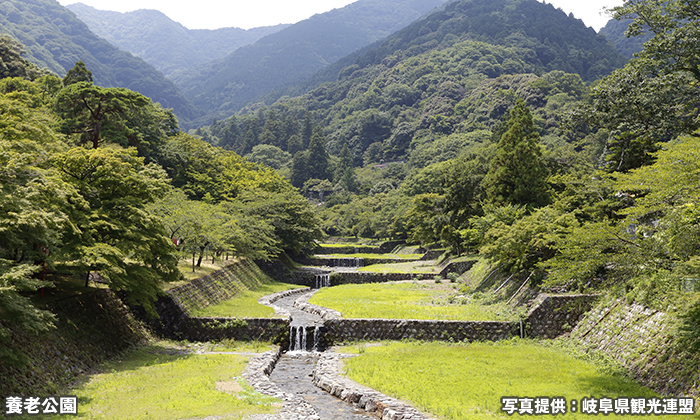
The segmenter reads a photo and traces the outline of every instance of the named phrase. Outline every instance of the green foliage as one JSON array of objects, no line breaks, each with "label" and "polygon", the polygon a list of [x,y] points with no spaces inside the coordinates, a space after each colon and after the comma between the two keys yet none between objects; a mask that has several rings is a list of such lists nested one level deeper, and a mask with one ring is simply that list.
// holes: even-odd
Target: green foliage
[{"label": "green foliage", "polygon": [[62,178],[73,190],[69,200],[75,204],[67,209],[71,222],[62,233],[61,241],[64,245],[56,252],[74,274],[96,272],[114,289],[130,291],[129,298],[149,309],[159,290],[159,285],[165,278],[178,279],[177,260],[173,244],[169,239],[159,219],[145,210],[146,204],[154,201],[166,191],[167,179],[163,170],[155,165],[144,165],[142,158],[136,157],[136,150],[105,147],[97,149],[74,148],[53,156],[52,162],[60,173]]},{"label": "green foliage", "polygon": [[41,67],[45,67],[61,77],[81,59],[93,73],[94,80],[97,85],[105,87],[121,87],[131,89],[151,98],[165,108],[171,108],[183,119],[191,119],[197,117],[199,113],[189,101],[180,93],[175,85],[149,64],[128,52],[119,50],[107,41],[96,36],[71,12],[53,0],[10,0],[4,3],[3,11],[0,15],[0,29],[23,44],[27,52],[26,59]]},{"label": "green foliage", "polygon": [[549,187],[546,181],[548,172],[541,159],[542,154],[539,145],[539,136],[535,129],[529,109],[523,100],[519,99],[510,113],[506,131],[501,138],[496,148],[494,156],[490,163],[489,171],[484,179],[484,186],[489,201],[496,205],[502,205],[513,204],[537,207],[548,204],[550,200],[549,193]]}]

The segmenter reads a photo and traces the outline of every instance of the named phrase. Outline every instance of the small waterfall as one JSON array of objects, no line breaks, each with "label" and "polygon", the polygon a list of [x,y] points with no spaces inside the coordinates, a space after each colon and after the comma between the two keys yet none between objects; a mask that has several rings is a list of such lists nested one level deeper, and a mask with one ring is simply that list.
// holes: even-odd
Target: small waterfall
[{"label": "small waterfall", "polygon": [[319,351],[321,344],[321,326],[313,326],[313,342],[309,341],[310,330],[312,327],[308,326],[292,326],[290,329],[290,342],[289,351]]},{"label": "small waterfall", "polygon": [[313,338],[313,346],[312,351],[317,351],[319,350],[320,338],[320,327],[316,326],[314,329]]},{"label": "small waterfall", "polygon": [[324,273],[320,274],[316,274],[315,277],[315,289],[319,289],[323,287],[330,287],[330,273]]}]

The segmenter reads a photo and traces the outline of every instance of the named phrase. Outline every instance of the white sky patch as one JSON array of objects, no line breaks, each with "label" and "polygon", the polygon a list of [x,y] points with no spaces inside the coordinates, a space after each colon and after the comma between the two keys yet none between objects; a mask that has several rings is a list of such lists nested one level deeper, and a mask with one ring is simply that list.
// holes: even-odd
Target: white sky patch
[{"label": "white sky patch", "polygon": [[[175,0],[81,0],[79,1],[97,9],[124,12],[140,9],[153,9],[161,11],[173,20],[178,22],[190,29],[213,29],[225,27],[236,27],[246,29],[283,23],[295,23],[308,18],[315,14],[326,12],[336,8],[340,8],[354,2],[354,0],[233,0],[199,0],[195,1]],[[569,13],[573,13],[575,17],[583,20],[587,25],[599,30],[610,18],[601,12],[603,7],[612,7],[622,4],[622,0],[544,0]],[[61,5],[76,4],[76,0],[58,0]]]}]

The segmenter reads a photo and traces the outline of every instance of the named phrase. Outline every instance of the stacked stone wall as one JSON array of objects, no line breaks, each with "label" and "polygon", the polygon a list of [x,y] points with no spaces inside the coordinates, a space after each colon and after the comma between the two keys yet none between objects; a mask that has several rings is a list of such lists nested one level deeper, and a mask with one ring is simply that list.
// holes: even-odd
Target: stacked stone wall
[{"label": "stacked stone wall", "polygon": [[620,299],[607,298],[600,301],[571,332],[571,337],[579,342],[588,351],[597,352],[614,359],[632,373],[634,379],[664,395],[676,396],[691,395],[700,403],[700,354],[691,351],[677,341],[677,321],[669,314]]},{"label": "stacked stone wall", "polygon": [[331,285],[348,284],[357,284],[376,283],[406,280],[419,280],[432,279],[437,274],[413,273],[384,273],[362,272],[354,271],[356,272],[335,272],[331,274]]},{"label": "stacked stone wall", "polygon": [[289,319],[269,318],[240,318],[192,317],[184,320],[181,325],[181,338],[191,341],[210,341],[226,339],[233,339],[243,341],[256,340],[278,342],[285,341],[289,328]]},{"label": "stacked stone wall", "polygon": [[598,297],[597,295],[551,295],[543,294],[538,297],[535,304],[527,315],[526,332],[527,337],[542,338],[554,338],[571,331],[591,308]]},{"label": "stacked stone wall", "polygon": [[348,340],[401,340],[408,339],[434,341],[475,341],[482,340],[497,341],[519,335],[519,324],[515,322],[481,321],[458,321],[424,320],[372,319],[327,319],[324,325],[327,330],[326,340],[330,343]]}]

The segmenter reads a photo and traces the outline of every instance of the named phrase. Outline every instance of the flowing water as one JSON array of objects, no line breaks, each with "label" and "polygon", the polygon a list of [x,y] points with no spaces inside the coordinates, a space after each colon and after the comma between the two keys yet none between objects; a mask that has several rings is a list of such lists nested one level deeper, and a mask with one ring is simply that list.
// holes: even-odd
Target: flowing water
[{"label": "flowing water", "polygon": [[302,311],[293,306],[294,300],[299,299],[300,295],[280,299],[274,304],[290,312],[292,319],[290,327],[290,350],[281,357],[270,375],[270,380],[285,392],[299,396],[313,406],[322,420],[376,420],[377,418],[356,407],[342,401],[315,386],[312,382],[312,373],[319,356],[318,350],[322,348],[320,337],[322,333],[323,319],[319,316]]}]

